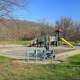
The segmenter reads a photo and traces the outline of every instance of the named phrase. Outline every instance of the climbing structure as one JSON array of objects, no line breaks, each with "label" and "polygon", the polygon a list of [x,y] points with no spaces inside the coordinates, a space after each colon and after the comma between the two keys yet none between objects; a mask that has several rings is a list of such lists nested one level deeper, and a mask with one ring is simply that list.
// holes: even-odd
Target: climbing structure
[{"label": "climbing structure", "polygon": [[62,44],[61,38],[62,38],[63,31],[60,27],[59,29],[56,29],[55,34],[55,45],[57,46],[61,46]]},{"label": "climbing structure", "polygon": [[58,46],[62,46],[63,44],[61,43],[64,43],[73,48],[75,47],[70,43],[70,42],[63,38],[63,29],[62,28],[58,28],[57,30],[56,28],[55,35],[55,45]]},{"label": "climbing structure", "polygon": [[33,46],[31,46],[27,48],[27,59],[30,60],[32,59],[37,60],[46,60],[51,59],[52,61],[55,56],[53,47],[52,49],[50,45],[50,37],[48,35],[44,35],[46,36],[42,36],[37,38],[33,41]]}]

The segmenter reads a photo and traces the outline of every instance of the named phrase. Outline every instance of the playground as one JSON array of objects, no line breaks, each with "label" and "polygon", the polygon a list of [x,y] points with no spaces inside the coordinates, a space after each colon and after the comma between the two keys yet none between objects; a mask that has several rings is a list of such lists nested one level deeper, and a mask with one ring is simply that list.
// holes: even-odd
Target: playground
[{"label": "playground", "polygon": [[[75,46],[73,45],[68,41],[62,37],[61,32],[56,32],[55,37],[55,38],[52,37],[48,35],[39,37],[31,41],[25,43],[27,43],[26,45],[22,45],[23,41],[20,45],[20,41],[19,44],[10,44],[0,45],[0,79],[3,80],[74,80],[80,80],[80,46]],[[66,45],[63,44],[65,43]]]},{"label": "playground", "polygon": [[60,29],[58,29],[55,31],[55,35],[54,37],[52,36],[46,35],[38,37],[31,41],[27,42],[27,44],[25,45],[9,45],[11,44],[7,45],[3,46],[4,45],[0,46],[0,55],[3,56],[4,56],[17,59],[18,60],[22,60],[28,62],[33,62],[34,60],[34,64],[36,62],[42,61],[43,62],[49,62],[47,61],[51,62],[49,61],[54,62],[56,59],[56,61],[59,60],[63,60],[68,57],[71,56],[78,54],[80,54],[80,48],[75,46],[65,39],[64,39],[62,35],[63,33],[64,32]]}]

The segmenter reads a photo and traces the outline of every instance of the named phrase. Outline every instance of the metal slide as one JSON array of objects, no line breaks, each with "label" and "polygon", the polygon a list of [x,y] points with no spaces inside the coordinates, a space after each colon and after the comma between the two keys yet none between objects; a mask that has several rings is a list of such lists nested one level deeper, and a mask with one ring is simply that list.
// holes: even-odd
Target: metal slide
[{"label": "metal slide", "polygon": [[71,47],[74,48],[74,46],[69,42],[63,38],[61,38],[62,41],[67,44]]}]

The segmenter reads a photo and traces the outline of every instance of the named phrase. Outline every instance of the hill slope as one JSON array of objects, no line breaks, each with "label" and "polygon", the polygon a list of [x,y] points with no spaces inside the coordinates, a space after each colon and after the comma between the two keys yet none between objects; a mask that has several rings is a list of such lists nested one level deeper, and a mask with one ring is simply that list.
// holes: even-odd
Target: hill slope
[{"label": "hill slope", "polygon": [[37,36],[47,33],[49,33],[50,35],[52,28],[47,25],[42,24],[34,22],[27,21],[15,20],[2,20],[1,18],[0,23],[0,40],[12,40],[25,39],[32,39]]}]

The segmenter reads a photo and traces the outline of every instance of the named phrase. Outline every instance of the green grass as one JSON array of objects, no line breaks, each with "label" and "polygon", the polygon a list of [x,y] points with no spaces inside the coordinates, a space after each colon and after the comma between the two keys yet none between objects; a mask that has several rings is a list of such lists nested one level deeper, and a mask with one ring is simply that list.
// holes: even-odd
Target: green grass
[{"label": "green grass", "polygon": [[5,62],[9,62],[10,61],[15,59],[7,57],[1,56],[0,57],[0,61],[1,63]]},{"label": "green grass", "polygon": [[16,44],[23,45],[28,45],[26,44],[30,43],[30,41],[0,41],[0,45],[12,44]]},{"label": "green grass", "polygon": [[28,64],[14,63],[6,63],[8,64],[3,64],[3,66],[0,70],[0,80],[80,80],[80,66],[75,66],[63,64],[54,65],[52,64],[45,64],[47,65],[39,64]]},{"label": "green grass", "polygon": [[[13,59],[6,57],[0,56],[0,62],[3,62],[1,63],[0,64],[0,80],[80,80],[80,64],[77,65],[72,63],[67,63],[51,64],[26,64],[14,61],[12,61]],[[75,55],[77,56],[70,57],[69,56],[68,61],[76,60],[76,58],[79,62],[80,60],[80,55]]]},{"label": "green grass", "polygon": [[80,64],[80,54],[72,56],[68,58],[67,57],[67,61],[71,62],[69,63]]}]

